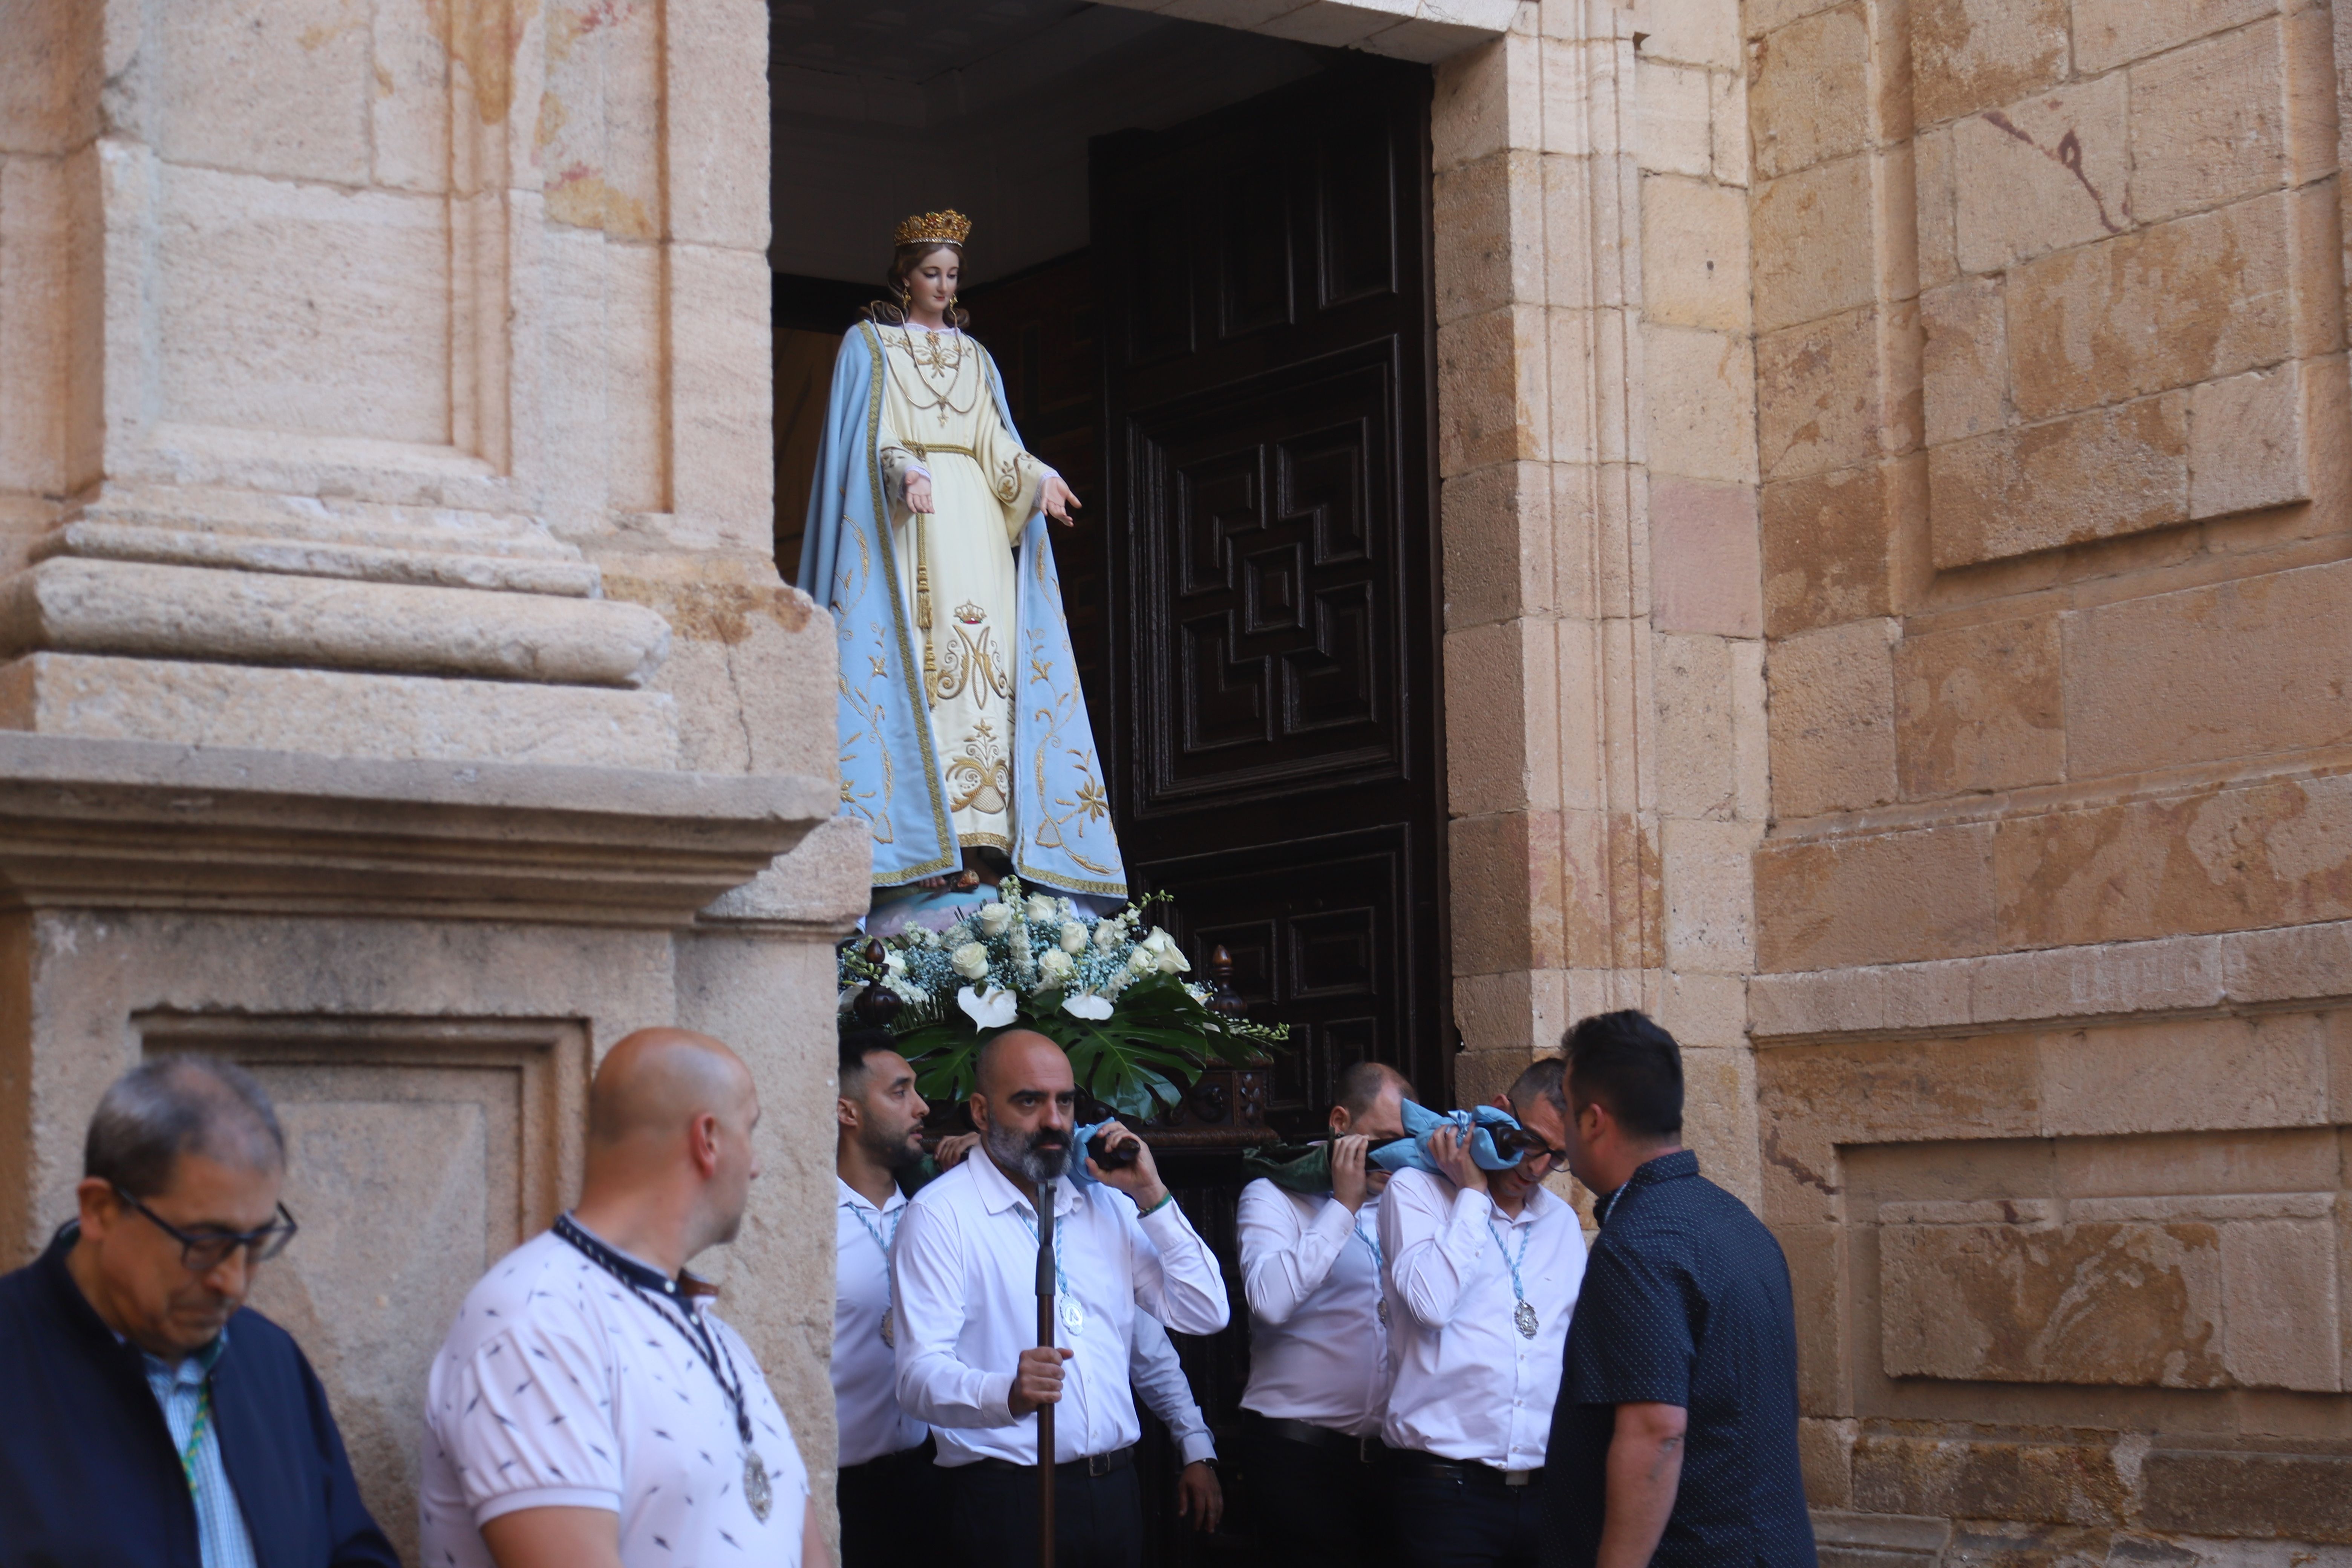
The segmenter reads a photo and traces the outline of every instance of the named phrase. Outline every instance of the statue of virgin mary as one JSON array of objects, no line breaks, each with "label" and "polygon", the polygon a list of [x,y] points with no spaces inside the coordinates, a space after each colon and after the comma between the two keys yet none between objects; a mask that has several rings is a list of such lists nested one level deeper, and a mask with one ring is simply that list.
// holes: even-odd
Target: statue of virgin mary
[{"label": "statue of virgin mary", "polygon": [[938,887],[971,870],[992,885],[1008,868],[1032,887],[1124,900],[1129,891],[1064,616],[1045,519],[1068,523],[1076,500],[1060,477],[1022,447],[992,357],[965,332],[955,293],[970,220],[953,211],[917,215],[898,226],[888,301],[877,301],[843,341],[810,500],[798,584],[834,613],[839,658],[838,735],[842,812],[862,817],[873,830],[875,888]]}]

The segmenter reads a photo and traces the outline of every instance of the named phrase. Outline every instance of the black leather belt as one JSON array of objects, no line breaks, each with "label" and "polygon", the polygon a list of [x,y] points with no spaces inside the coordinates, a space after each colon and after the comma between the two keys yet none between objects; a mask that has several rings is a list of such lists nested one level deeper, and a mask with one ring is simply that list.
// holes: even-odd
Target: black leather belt
[{"label": "black leather belt", "polygon": [[1544,1471],[1542,1467],[1520,1470],[1506,1470],[1479,1462],[1450,1459],[1419,1451],[1393,1448],[1387,1451],[1400,1473],[1412,1477],[1517,1489],[1540,1483]]},{"label": "black leather belt", "polygon": [[[1057,1478],[1098,1478],[1130,1468],[1134,1462],[1134,1449],[1132,1445],[1119,1449],[1056,1464],[1055,1468]],[[1034,1475],[1037,1466],[987,1457],[976,1462],[982,1468]]]},{"label": "black leather belt", "polygon": [[936,1451],[932,1439],[927,1436],[922,1443],[852,1465],[840,1467],[836,1475],[844,1477],[888,1474],[916,1465],[929,1466]]},{"label": "black leather belt", "polygon": [[1300,1420],[1271,1417],[1253,1413],[1262,1428],[1269,1436],[1346,1456],[1364,1464],[1377,1462],[1387,1450],[1379,1435],[1355,1436]]}]

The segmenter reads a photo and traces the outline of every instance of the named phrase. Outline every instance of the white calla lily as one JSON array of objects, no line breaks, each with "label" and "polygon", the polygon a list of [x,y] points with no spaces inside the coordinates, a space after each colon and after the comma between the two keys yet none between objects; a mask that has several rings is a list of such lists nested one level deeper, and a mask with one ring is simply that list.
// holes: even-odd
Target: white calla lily
[{"label": "white calla lily", "polygon": [[1017,996],[1011,991],[992,984],[978,992],[969,985],[960,988],[957,998],[960,1008],[971,1018],[979,1028],[984,1030],[1004,1027],[1013,1022],[1017,1010]]},{"label": "white calla lily", "polygon": [[1112,1015],[1113,1007],[1111,1002],[1101,996],[1090,993],[1066,997],[1062,1004],[1063,1010],[1075,1016],[1092,1021],[1107,1020]]}]

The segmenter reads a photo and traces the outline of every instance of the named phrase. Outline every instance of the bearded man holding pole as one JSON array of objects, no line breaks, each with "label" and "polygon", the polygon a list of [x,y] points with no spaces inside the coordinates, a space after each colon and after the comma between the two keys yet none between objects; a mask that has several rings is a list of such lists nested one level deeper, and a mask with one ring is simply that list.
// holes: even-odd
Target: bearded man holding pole
[{"label": "bearded man holding pole", "polygon": [[[898,1310],[897,1379],[900,1406],[934,1428],[940,1465],[958,1468],[952,1531],[957,1559],[973,1568],[1139,1568],[1142,1547],[1140,1497],[1132,1451],[1141,1431],[1129,1384],[1135,1313],[1140,1308],[1177,1332],[1210,1334],[1226,1324],[1229,1308],[1219,1265],[1162,1184],[1150,1150],[1124,1127],[1097,1135],[1093,1149],[1123,1162],[1111,1170],[1087,1159],[1082,1181],[1069,1167],[1077,1093],[1066,1056],[1045,1036],[1016,1030],[992,1038],[980,1053],[971,1110],[984,1158],[967,1159],[909,1203],[893,1257]],[[1042,1489],[1052,1496],[1052,1533],[1042,1534]]]}]

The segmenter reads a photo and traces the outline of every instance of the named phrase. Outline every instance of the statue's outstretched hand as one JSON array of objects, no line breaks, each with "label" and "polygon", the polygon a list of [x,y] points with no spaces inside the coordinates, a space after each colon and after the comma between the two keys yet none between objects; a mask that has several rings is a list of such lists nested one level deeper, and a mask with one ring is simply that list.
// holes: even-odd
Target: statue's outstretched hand
[{"label": "statue's outstretched hand", "polygon": [[929,514],[936,510],[929,477],[920,474],[909,474],[905,480],[905,499],[909,510],[916,513]]},{"label": "statue's outstretched hand", "polygon": [[1040,505],[1046,515],[1065,526],[1074,526],[1076,519],[1070,514],[1083,507],[1067,485],[1058,475],[1049,475],[1045,479],[1041,489]]}]

